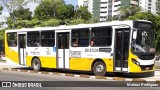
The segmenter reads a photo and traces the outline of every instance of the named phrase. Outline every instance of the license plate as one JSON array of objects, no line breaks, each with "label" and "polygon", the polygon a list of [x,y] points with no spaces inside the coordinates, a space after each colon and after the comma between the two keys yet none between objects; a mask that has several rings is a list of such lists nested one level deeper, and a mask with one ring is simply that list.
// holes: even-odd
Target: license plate
[{"label": "license plate", "polygon": [[148,70],[151,68],[149,67],[144,68],[147,70]]}]

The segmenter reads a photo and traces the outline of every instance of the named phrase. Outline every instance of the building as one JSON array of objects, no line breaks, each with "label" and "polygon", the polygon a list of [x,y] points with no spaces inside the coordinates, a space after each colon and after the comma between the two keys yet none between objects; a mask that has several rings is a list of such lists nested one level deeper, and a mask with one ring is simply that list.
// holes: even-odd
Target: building
[{"label": "building", "polygon": [[90,13],[94,15],[92,16],[101,20],[99,21],[105,21],[106,19],[106,17],[111,16],[112,16],[112,0],[78,0],[78,4],[79,8],[81,6],[86,6],[87,7],[89,12],[92,12]]},{"label": "building", "polygon": [[138,0],[113,0],[112,14],[112,17],[118,15],[119,14],[119,10],[118,9],[122,6],[127,7],[131,6],[135,5],[133,6],[138,6],[139,5]]},{"label": "building", "polygon": [[92,15],[93,13],[92,14],[93,10],[93,0],[78,0],[78,4],[79,8],[81,6],[86,6],[87,7],[89,12],[91,12]]},{"label": "building", "polygon": [[91,12],[91,14],[92,14],[94,18],[98,18],[101,22],[106,21],[107,18],[110,18],[116,15],[118,15],[119,11],[118,10],[119,7],[124,6],[137,5],[138,7],[138,0],[78,0],[78,4],[79,8],[81,6],[85,6],[87,7],[89,12]]},{"label": "building", "polygon": [[78,0],[78,6],[87,6],[89,12],[91,12],[91,14],[92,14],[94,18],[98,18],[101,22],[106,21],[107,18],[110,18],[115,16],[119,14],[119,10],[118,9],[122,6],[138,6],[142,7],[143,11],[150,11],[154,14],[156,14],[156,1],[158,0]]},{"label": "building", "polygon": [[157,0],[139,0],[139,7],[143,8],[142,9],[142,11],[151,11],[151,13],[156,14],[156,4]]}]

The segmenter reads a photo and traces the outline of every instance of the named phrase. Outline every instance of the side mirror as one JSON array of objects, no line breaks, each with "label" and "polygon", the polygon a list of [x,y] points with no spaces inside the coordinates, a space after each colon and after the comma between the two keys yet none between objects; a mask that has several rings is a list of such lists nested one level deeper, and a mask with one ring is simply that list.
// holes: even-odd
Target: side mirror
[{"label": "side mirror", "polygon": [[137,32],[136,28],[133,32],[133,39],[135,40],[137,37]]}]

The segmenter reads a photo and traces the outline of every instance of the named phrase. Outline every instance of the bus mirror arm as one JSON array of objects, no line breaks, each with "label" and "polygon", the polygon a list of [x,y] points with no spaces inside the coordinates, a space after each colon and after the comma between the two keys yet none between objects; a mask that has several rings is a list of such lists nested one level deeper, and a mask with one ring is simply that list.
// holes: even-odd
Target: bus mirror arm
[{"label": "bus mirror arm", "polygon": [[132,45],[132,43],[136,41],[135,39],[133,40],[132,40],[130,44]]}]

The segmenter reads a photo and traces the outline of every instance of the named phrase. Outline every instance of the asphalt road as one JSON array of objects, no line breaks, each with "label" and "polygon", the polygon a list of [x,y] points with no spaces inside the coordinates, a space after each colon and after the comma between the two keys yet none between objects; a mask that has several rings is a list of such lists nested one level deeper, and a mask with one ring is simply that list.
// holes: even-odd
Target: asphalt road
[{"label": "asphalt road", "polygon": [[[96,86],[96,85],[100,84],[102,85],[106,85],[106,83],[107,82],[102,82],[107,80],[104,80],[88,78],[70,77],[65,76],[49,75],[42,74],[30,73],[22,72],[6,71],[0,71],[0,81],[23,81],[27,82],[28,81],[56,81],[52,83],[55,87],[51,87],[43,88],[45,87],[39,88],[0,88],[0,90],[129,90],[127,89],[134,90],[159,90],[159,87],[153,87],[155,88],[151,87],[116,87],[117,86],[122,83],[118,83],[114,81],[112,81],[108,83],[107,84],[107,85],[116,86],[114,87],[56,87],[56,83],[56,82],[61,81],[62,85],[62,86],[65,85],[76,85],[79,83],[71,83],[66,81],[85,81],[80,83],[83,83],[81,84],[87,85],[91,85],[91,84]],[[92,83],[87,81],[95,81]],[[66,83],[63,82],[68,82]]]}]

